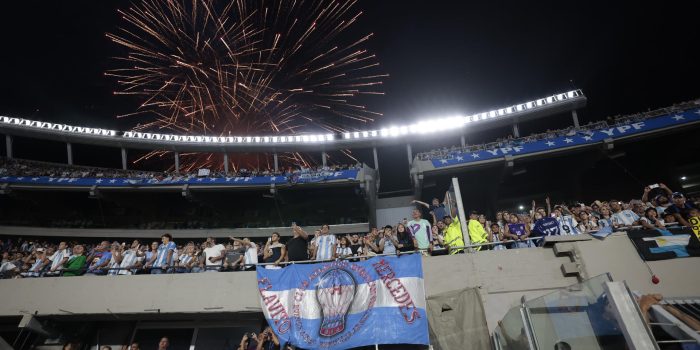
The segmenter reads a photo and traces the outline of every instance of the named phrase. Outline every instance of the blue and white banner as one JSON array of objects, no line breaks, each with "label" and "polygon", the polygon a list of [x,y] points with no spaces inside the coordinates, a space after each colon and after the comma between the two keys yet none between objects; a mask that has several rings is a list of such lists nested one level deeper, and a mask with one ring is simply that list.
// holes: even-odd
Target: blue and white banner
[{"label": "blue and white banner", "polygon": [[700,109],[696,109],[636,122],[601,129],[579,132],[570,136],[565,136],[531,142],[509,147],[502,147],[489,150],[483,150],[467,153],[460,153],[449,159],[435,159],[431,160],[433,166],[437,168],[470,163],[503,157],[507,155],[522,155],[549,151],[583,145],[597,143],[609,138],[615,139],[665,128],[700,121]]},{"label": "blue and white banner", "polygon": [[268,322],[282,342],[306,349],[343,349],[376,344],[429,344],[427,317],[421,258],[419,254],[375,258],[360,262],[338,261],[325,263],[289,265],[283,269],[258,269],[257,274],[262,308]]},{"label": "blue and white banner", "polygon": [[184,184],[197,185],[233,185],[248,186],[255,185],[286,184],[292,182],[317,182],[347,180],[356,180],[360,170],[353,169],[333,172],[328,172],[313,176],[308,176],[309,181],[295,181],[294,177],[281,176],[231,177],[215,177],[209,178],[199,177],[179,178],[169,177],[160,179],[154,178],[149,179],[137,178],[84,178],[33,176],[0,176],[0,183],[11,183],[32,184],[66,186],[84,186],[89,187],[95,185],[102,187],[158,186],[159,185],[180,185]]}]

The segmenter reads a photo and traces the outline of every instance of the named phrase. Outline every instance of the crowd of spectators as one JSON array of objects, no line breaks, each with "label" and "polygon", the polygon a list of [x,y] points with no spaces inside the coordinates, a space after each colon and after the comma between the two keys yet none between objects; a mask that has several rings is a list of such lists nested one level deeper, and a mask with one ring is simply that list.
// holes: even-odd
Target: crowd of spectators
[{"label": "crowd of spectators", "polygon": [[[590,205],[579,203],[553,205],[548,197],[540,207],[533,199],[530,212],[500,211],[490,218],[476,211],[469,212],[467,232],[463,232],[453,199],[448,196],[441,202],[436,198],[430,203],[412,201],[417,207],[410,212],[410,220],[405,218],[396,224],[372,229],[366,234],[333,235],[328,224],[310,234],[293,223],[291,238],[285,239],[275,232],[266,240],[230,237],[222,243],[212,236],[201,242],[174,242],[170,234],[162,234],[160,241],[144,241],[138,240],[91,243],[74,241],[50,242],[43,240],[21,238],[0,240],[2,263],[0,271],[5,277],[26,277],[90,275],[120,275],[232,271],[252,270],[256,268],[282,268],[285,264],[338,259],[358,260],[381,254],[389,255],[416,252],[426,255],[460,254],[467,249],[482,250],[489,249],[500,250],[537,247],[545,236],[589,234],[602,238],[617,230],[689,227],[689,217],[700,216],[695,199],[688,199],[681,193],[670,190],[666,185],[660,183],[645,187],[641,198],[623,202],[616,199],[594,201]],[[470,245],[465,245],[464,236],[469,236]],[[422,206],[429,212],[427,221]]]},{"label": "crowd of spectators", "polygon": [[286,177],[291,181],[297,178],[321,176],[338,171],[356,169],[361,169],[361,164],[343,164],[311,167],[299,166],[292,166],[276,171],[268,169],[252,169],[240,168],[236,171],[210,171],[206,169],[203,173],[198,170],[177,172],[171,171],[156,172],[93,167],[52,163],[28,160],[14,159],[9,159],[2,157],[0,161],[0,176],[31,177],[90,178],[125,178],[143,180],[184,180],[201,177],[210,178],[235,177],[280,176]]},{"label": "crowd of spectators", "polygon": [[678,104],[668,107],[631,115],[620,115],[608,117],[605,120],[593,122],[578,127],[570,126],[563,129],[551,130],[523,137],[515,138],[511,135],[498,139],[494,142],[472,145],[445,147],[417,154],[417,159],[426,161],[430,160],[451,159],[457,157],[461,154],[507,147],[521,146],[530,143],[565,136],[585,136],[592,131],[625,124],[642,121],[660,116],[678,112],[700,105],[700,100],[692,101]]}]

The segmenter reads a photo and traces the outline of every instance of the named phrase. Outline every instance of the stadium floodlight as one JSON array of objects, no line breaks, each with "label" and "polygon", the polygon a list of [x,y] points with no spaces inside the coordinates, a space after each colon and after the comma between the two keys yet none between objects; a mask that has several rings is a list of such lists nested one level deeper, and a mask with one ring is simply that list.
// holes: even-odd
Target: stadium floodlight
[{"label": "stadium floodlight", "polygon": [[364,138],[368,138],[369,136],[369,131],[364,131],[363,130],[362,135]]},{"label": "stadium floodlight", "polygon": [[352,134],[355,139],[360,138],[360,133],[358,132],[353,132]]},{"label": "stadium floodlight", "polygon": [[326,134],[326,141],[334,141],[335,137],[334,134]]},{"label": "stadium floodlight", "polygon": [[380,135],[383,137],[387,137],[389,134],[389,130],[385,128],[380,130]]},{"label": "stadium floodlight", "polygon": [[405,135],[408,134],[408,127],[406,126],[403,126],[399,127],[399,132],[401,135]]},{"label": "stadium floodlight", "polygon": [[309,136],[307,135],[303,135],[302,137],[302,141],[305,142],[309,142]]},{"label": "stadium floodlight", "polygon": [[490,111],[489,113],[489,117],[491,118],[495,118],[497,116],[497,112],[495,111]]},{"label": "stadium floodlight", "polygon": [[295,138],[294,136],[295,142],[300,142],[302,141],[302,137],[300,136],[295,136]]},{"label": "stadium floodlight", "polygon": [[376,137],[378,136],[378,132],[377,130],[373,130],[370,132],[372,137]]},{"label": "stadium floodlight", "polygon": [[277,143],[278,141],[278,137],[276,136],[272,136],[270,140],[272,141],[270,142]]},{"label": "stadium floodlight", "polygon": [[572,91],[567,92],[567,97],[569,98],[573,98],[577,96],[578,96],[578,92],[574,90]]},{"label": "stadium floodlight", "polygon": [[351,134],[349,132],[345,132],[347,133],[344,133],[344,139],[349,139],[351,138]]},{"label": "stadium floodlight", "polygon": [[309,141],[312,142],[316,142],[317,140],[317,136],[315,135],[310,135],[309,137]]}]

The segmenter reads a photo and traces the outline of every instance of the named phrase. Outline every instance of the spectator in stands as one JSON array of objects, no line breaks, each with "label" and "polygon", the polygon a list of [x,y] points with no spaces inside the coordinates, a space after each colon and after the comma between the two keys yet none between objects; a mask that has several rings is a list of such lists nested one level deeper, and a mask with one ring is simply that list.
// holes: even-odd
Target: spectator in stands
[{"label": "spectator in stands", "polygon": [[396,228],[396,234],[397,240],[399,244],[398,249],[403,252],[413,251],[416,249],[417,243],[414,238],[408,230],[405,224],[399,223]]},{"label": "spectator in stands", "polygon": [[330,233],[329,225],[325,224],[321,226],[320,234],[314,238],[312,242],[313,246],[313,251],[315,256],[315,260],[318,261],[328,260],[332,259],[337,247],[337,241],[336,236]]},{"label": "spectator in stands", "polygon": [[341,236],[338,240],[338,244],[334,257],[337,259],[341,259],[349,257],[353,256],[352,255],[352,251],[350,247],[349,246],[349,242],[347,237],[345,236]]},{"label": "spectator in stands", "polygon": [[280,350],[280,344],[279,340],[272,330],[268,325],[257,337],[257,346],[256,350]]},{"label": "spectator in stands", "polygon": [[465,245],[458,215],[451,216],[446,214],[443,218],[443,220],[445,227],[443,231],[445,245],[449,251],[449,254],[456,254],[464,252],[463,248],[459,248],[455,249],[455,247],[462,247]]},{"label": "spectator in stands", "polygon": [[399,243],[396,237],[392,226],[390,225],[385,226],[379,243],[379,247],[383,254],[395,254],[397,251]]},{"label": "spectator in stands", "polygon": [[123,244],[120,250],[116,253],[113,252],[113,258],[117,261],[119,269],[117,275],[132,275],[142,266],[142,262],[145,256],[145,255],[141,250],[141,244],[139,240],[134,240],[128,249],[125,249]]},{"label": "spectator in stands", "polygon": [[176,244],[172,240],[172,236],[168,233],[166,233],[161,236],[161,243],[158,247],[156,254],[151,258],[151,274],[159,274],[166,273],[169,267],[173,266],[173,255],[176,248]]},{"label": "spectator in stands", "polygon": [[626,228],[631,226],[635,226],[639,224],[639,216],[631,210],[627,209],[622,210],[622,202],[615,200],[610,200],[610,206],[613,212],[612,219],[613,227],[617,229],[622,228]]},{"label": "spectator in stands", "polygon": [[238,239],[230,236],[230,239],[241,244],[241,247],[245,249],[244,262],[245,266],[242,267],[243,270],[255,270],[255,266],[258,262],[258,249],[256,243],[252,242],[248,238]]},{"label": "spectator in stands", "polygon": [[[449,254],[446,247],[444,242],[444,238],[438,226],[434,224],[431,228],[432,243],[428,250],[432,256],[443,255]],[[442,223],[439,220],[438,223]]]},{"label": "spectator in stands", "polygon": [[[505,239],[502,234],[500,227],[497,223],[492,223],[491,226],[491,232],[489,241],[494,243],[498,243],[503,241]],[[505,245],[503,244],[496,244],[493,246],[493,250],[505,250],[507,249]]]},{"label": "spectator in stands", "polygon": [[286,247],[280,241],[280,234],[274,231],[271,236],[268,240],[263,250],[263,261],[266,263],[271,263],[275,265],[267,265],[266,268],[280,268],[279,264],[282,262],[286,254]]},{"label": "spectator in stands", "polygon": [[110,251],[110,242],[106,241],[102,241],[96,248],[92,256],[91,262],[87,272],[88,275],[103,275],[107,274],[107,269],[111,260],[112,255]]},{"label": "spectator in stands", "polygon": [[308,235],[302,228],[297,226],[295,222],[292,226],[293,237],[287,241],[286,248],[287,260],[291,262],[300,261],[304,261],[309,260],[308,251]]},{"label": "spectator in stands", "polygon": [[242,338],[239,346],[236,350],[257,350],[258,346],[257,337],[254,333],[245,333]]},{"label": "spectator in stands", "polygon": [[206,272],[216,272],[220,271],[220,270],[225,258],[226,247],[221,244],[217,244],[215,238],[210,236],[206,240],[205,245],[206,247],[203,252],[203,259],[200,263],[200,268]]},{"label": "spectator in stands", "polygon": [[649,186],[645,186],[641,201],[645,203],[650,202],[656,207],[658,216],[670,205],[669,197],[670,199],[673,193],[666,185],[662,183],[658,183],[658,188],[664,192],[657,195],[653,198],[649,198],[649,195],[653,189]]},{"label": "spectator in stands", "polygon": [[46,275],[49,276],[55,276],[60,275],[60,271],[65,263],[66,263],[71,256],[71,251],[68,247],[67,242],[61,241],[57,249],[49,259],[51,260],[51,266],[49,270]]},{"label": "spectator in stands", "polygon": [[578,223],[568,210],[565,205],[556,205],[553,210],[554,216],[558,223],[560,235],[577,235],[581,233],[578,229]]},{"label": "spectator in stands", "polygon": [[580,211],[578,216],[579,220],[578,219],[579,224],[578,226],[579,232],[584,233],[592,232],[598,230],[598,226],[597,221],[595,217],[591,216],[585,211]]},{"label": "spectator in stands", "polygon": [[433,198],[431,204],[426,203],[418,200],[411,201],[412,204],[418,204],[423,206],[429,210],[429,212],[433,219],[433,224],[436,224],[438,220],[439,220],[450,213],[446,213],[445,205],[445,201],[441,202],[438,198]]},{"label": "spectator in stands", "polygon": [[76,276],[81,275],[86,264],[86,257],[82,254],[84,254],[84,246],[78,244],[73,246],[72,255],[67,262],[63,265],[63,276]]},{"label": "spectator in stands", "polygon": [[2,255],[2,259],[0,262],[0,278],[14,277],[18,272],[19,274],[19,269],[15,263],[11,258],[9,251],[4,251]]},{"label": "spectator in stands", "polygon": [[349,244],[353,257],[354,256],[362,255],[362,243],[360,239],[358,234],[353,234],[348,236]]},{"label": "spectator in stands", "polygon": [[246,248],[241,245],[240,242],[234,241],[226,246],[225,257],[223,265],[223,270],[234,270],[232,271],[240,270],[244,267],[245,263],[245,258]]},{"label": "spectator in stands", "polygon": [[665,228],[663,219],[658,219],[657,217],[658,213],[656,209],[652,207],[645,210],[644,215],[639,221],[641,225],[648,229]]},{"label": "spectator in stands", "polygon": [[137,342],[132,342],[131,345],[125,350],[140,350],[140,344]]},{"label": "spectator in stands", "polygon": [[364,255],[371,256],[381,253],[381,248],[379,247],[379,243],[381,239],[378,234],[376,228],[373,228],[363,239],[364,246],[362,250],[363,250]]},{"label": "spectator in stands", "polygon": [[159,342],[158,346],[158,350],[168,350],[170,346],[169,338],[167,337],[162,337]]},{"label": "spectator in stands", "polygon": [[607,227],[612,227],[613,225],[611,212],[608,206],[601,206],[600,209],[600,216],[598,220],[598,224],[600,229]]},{"label": "spectator in stands", "polygon": [[145,254],[145,260],[146,262],[144,267],[149,270],[152,266],[153,257],[157,256],[159,243],[155,241],[151,243],[150,248]]},{"label": "spectator in stands", "polygon": [[426,220],[422,218],[422,212],[418,209],[413,209],[411,214],[412,220],[408,222],[408,228],[411,233],[415,239],[417,244],[417,249],[427,249],[431,248],[432,243],[431,230],[432,232],[430,223]]},{"label": "spectator in stands", "polygon": [[663,219],[665,226],[665,228],[678,228],[682,226],[676,219],[676,218],[673,214],[669,213],[662,213],[664,219]]},{"label": "spectator in stands", "polygon": [[195,243],[190,241],[184,248],[182,253],[179,256],[178,266],[175,271],[179,273],[188,273],[193,271],[193,268],[197,266],[197,258],[195,254]]},{"label": "spectator in stands", "polygon": [[693,204],[687,201],[685,196],[679,192],[674,192],[671,197],[672,197],[672,204],[664,212],[672,214],[675,218],[682,226],[688,227],[692,226],[688,222],[689,217],[689,213],[691,209],[696,208]]},{"label": "spectator in stands", "polygon": [[520,218],[516,215],[510,215],[510,223],[506,224],[506,229],[503,236],[508,239],[516,241],[512,244],[512,248],[526,248],[531,246],[528,240],[527,240],[531,232],[529,226],[525,225]]},{"label": "spectator in stands", "polygon": [[[482,244],[488,242],[488,235],[485,229],[482,224],[478,221],[479,213],[476,211],[472,211],[470,214],[470,218],[468,224],[468,231],[470,238],[471,244]],[[478,251],[482,249],[482,246],[478,246],[473,248]],[[504,212],[503,217],[505,218],[508,214]]]}]

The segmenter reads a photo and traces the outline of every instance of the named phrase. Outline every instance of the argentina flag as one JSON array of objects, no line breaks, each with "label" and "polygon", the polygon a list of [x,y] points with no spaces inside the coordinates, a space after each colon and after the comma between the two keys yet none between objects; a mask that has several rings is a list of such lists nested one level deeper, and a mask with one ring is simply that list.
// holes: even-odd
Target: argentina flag
[{"label": "argentina flag", "polygon": [[281,269],[258,269],[257,273],[262,309],[269,324],[281,341],[305,349],[343,349],[376,344],[429,344],[425,296],[421,257],[418,253],[404,256],[376,257],[360,262],[339,261],[311,264],[294,264]]}]

